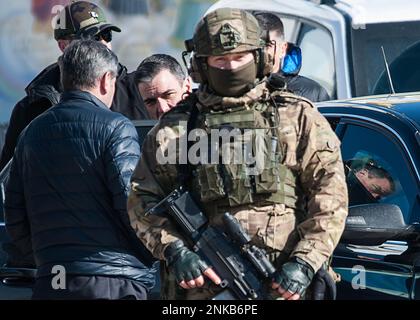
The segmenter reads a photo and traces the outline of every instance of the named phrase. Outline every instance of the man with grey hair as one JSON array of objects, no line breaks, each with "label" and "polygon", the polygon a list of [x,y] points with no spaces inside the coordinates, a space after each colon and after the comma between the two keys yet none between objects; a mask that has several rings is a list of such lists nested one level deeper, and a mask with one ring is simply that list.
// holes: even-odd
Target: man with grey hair
[{"label": "man with grey hair", "polygon": [[136,130],[130,121],[122,115],[109,110],[112,104],[118,67],[118,60],[114,53],[98,41],[86,40],[73,42],[65,51],[59,62],[64,93],[59,103],[35,119],[23,132],[19,139],[6,188],[5,214],[7,231],[18,249],[25,255],[33,254],[37,269],[37,276],[32,299],[146,299],[148,290],[154,286],[155,278],[152,259],[130,227],[126,206],[130,177],[139,158],[140,151]]},{"label": "man with grey hair", "polygon": [[144,59],[134,73],[134,78],[147,110],[151,119],[159,119],[165,113],[174,107],[187,95],[191,92],[191,78],[185,74],[181,66],[176,59],[169,55],[163,54],[155,54]]}]

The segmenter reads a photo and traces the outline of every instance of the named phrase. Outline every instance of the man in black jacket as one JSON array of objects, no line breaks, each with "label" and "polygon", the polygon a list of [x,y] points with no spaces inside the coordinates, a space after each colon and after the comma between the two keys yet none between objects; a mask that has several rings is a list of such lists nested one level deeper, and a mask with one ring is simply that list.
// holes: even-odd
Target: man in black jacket
[{"label": "man in black jacket", "polygon": [[[4,168],[12,157],[20,133],[32,120],[58,102],[62,91],[60,83],[60,71],[58,65],[54,63],[42,71],[26,88],[26,96],[16,104],[13,110],[6,135],[5,142],[0,159],[0,171]],[[119,28],[107,22],[103,10],[94,4],[86,1],[79,1],[67,5],[60,13],[56,21],[54,36],[62,52],[76,38],[90,38],[102,42],[111,49],[112,31],[121,32]],[[113,111],[121,113],[131,120],[144,119],[150,118],[139,94],[131,74],[127,74],[127,68],[119,64],[116,86],[116,91],[111,109]]]},{"label": "man in black jacket", "polygon": [[301,67],[301,54],[300,49],[292,44],[286,42],[284,38],[284,27],[282,21],[275,14],[264,12],[259,12],[254,14],[263,30],[268,31],[268,35],[269,39],[267,48],[268,52],[274,57],[274,63],[273,72],[279,74],[285,81],[288,89],[296,94],[315,102],[330,100],[330,98],[326,90],[319,84],[313,80],[303,76],[298,75]]},{"label": "man in black jacket", "polygon": [[[5,214],[7,231],[19,251],[26,256],[33,253],[37,269],[37,276],[33,295],[33,299],[145,299],[148,291],[154,286],[155,278],[152,257],[136,237],[129,221],[126,206],[130,178],[139,158],[140,152],[136,130],[131,121],[122,115],[109,110],[112,104],[118,67],[117,57],[106,46],[96,41],[84,40],[74,42],[66,49],[59,61],[64,92],[59,103],[32,121],[20,136],[12,162],[10,174],[6,189]],[[61,270],[61,274],[56,275],[57,270]]]}]

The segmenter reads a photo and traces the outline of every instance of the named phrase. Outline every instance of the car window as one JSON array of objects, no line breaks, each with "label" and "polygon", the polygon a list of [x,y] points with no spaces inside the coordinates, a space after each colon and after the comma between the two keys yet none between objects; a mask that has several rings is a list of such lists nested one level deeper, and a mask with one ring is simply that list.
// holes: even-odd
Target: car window
[{"label": "car window", "polygon": [[342,154],[344,162],[349,193],[349,206],[361,204],[381,203],[395,204],[399,206],[403,213],[406,223],[410,223],[411,213],[416,197],[417,188],[407,160],[405,154],[393,138],[388,134],[378,128],[368,127],[361,125],[347,124],[342,141]]},{"label": "car window", "polygon": [[330,96],[331,97],[336,98],[335,67],[335,63],[333,45],[333,41],[330,33],[323,29],[304,23],[303,22],[299,35],[297,43],[302,51],[302,68],[299,75],[305,76],[317,82],[325,88]]},{"label": "car window", "polygon": [[[416,44],[410,47],[395,59],[390,65],[390,73],[394,89],[396,93],[407,92],[412,92],[420,90],[420,70],[416,67],[418,59],[420,55],[420,42],[417,42]],[[391,91],[388,74],[384,70],[374,87],[373,94],[383,94],[390,93]]]},{"label": "car window", "polygon": [[340,123],[341,118],[339,117],[326,116],[326,118],[330,125],[333,131],[335,132],[339,123]]},{"label": "car window", "polygon": [[389,64],[394,86],[396,92],[419,91],[420,85],[416,78],[418,78],[418,60],[416,55],[417,51],[415,47],[411,50],[403,54],[408,48],[420,40],[420,21],[403,21],[401,22],[393,22],[369,24],[362,28],[351,28],[351,48],[353,60],[352,66],[354,71],[354,78],[355,96],[360,96],[384,93],[389,93],[391,92],[385,72],[385,65],[381,47],[383,47]]}]

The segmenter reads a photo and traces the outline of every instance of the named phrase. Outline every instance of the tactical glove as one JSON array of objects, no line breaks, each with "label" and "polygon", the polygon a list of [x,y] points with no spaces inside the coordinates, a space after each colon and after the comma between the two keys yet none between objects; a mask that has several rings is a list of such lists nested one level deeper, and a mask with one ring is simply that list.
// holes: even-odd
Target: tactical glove
[{"label": "tactical glove", "polygon": [[306,262],[299,258],[295,257],[293,260],[288,262],[283,265],[281,271],[276,273],[274,277],[273,281],[281,286],[284,290],[288,291],[293,294],[298,293],[301,297],[305,291],[310,284],[314,275],[314,271],[312,267]]},{"label": "tactical glove", "polygon": [[185,246],[181,240],[177,240],[169,245],[166,249],[164,253],[165,258],[167,262],[169,269],[173,272],[178,284],[184,280],[186,282],[197,278],[201,276],[204,271],[209,267],[200,257]]}]

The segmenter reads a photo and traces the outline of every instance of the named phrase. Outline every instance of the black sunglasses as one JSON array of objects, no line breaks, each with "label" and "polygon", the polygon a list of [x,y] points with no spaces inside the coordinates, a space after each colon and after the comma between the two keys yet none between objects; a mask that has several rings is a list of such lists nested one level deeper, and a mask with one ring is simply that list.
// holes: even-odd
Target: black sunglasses
[{"label": "black sunglasses", "polygon": [[103,31],[93,36],[93,40],[97,41],[101,41],[102,40],[108,43],[112,41],[112,32],[109,28],[108,30]]}]

